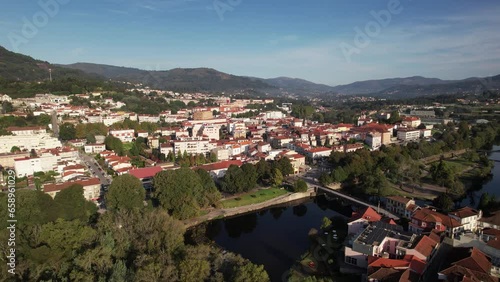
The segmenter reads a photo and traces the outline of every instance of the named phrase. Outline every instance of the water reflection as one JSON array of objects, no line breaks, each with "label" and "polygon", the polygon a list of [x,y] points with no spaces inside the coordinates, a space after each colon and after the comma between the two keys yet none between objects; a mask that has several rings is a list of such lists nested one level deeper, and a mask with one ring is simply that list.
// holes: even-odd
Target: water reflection
[{"label": "water reflection", "polygon": [[293,214],[297,216],[297,217],[301,217],[306,215],[307,213],[307,206],[303,204],[299,204],[301,205],[294,206],[293,209]]},{"label": "water reflection", "polygon": [[344,223],[345,218],[344,214],[350,216],[352,210],[351,205],[338,200],[330,201],[320,196],[313,200],[309,199],[271,208],[256,212],[222,220],[216,220],[198,227],[203,230],[197,232],[191,231],[192,235],[204,232],[208,238],[227,250],[237,253],[257,264],[263,264],[273,281],[281,281],[281,277],[305,251],[309,248],[310,244],[307,234],[312,227],[318,229],[324,216],[331,218],[335,217],[336,221]]},{"label": "water reflection", "polygon": [[227,233],[231,238],[238,238],[244,233],[250,233],[256,228],[258,219],[257,213],[252,213],[244,215],[228,219],[224,221],[224,226]]}]

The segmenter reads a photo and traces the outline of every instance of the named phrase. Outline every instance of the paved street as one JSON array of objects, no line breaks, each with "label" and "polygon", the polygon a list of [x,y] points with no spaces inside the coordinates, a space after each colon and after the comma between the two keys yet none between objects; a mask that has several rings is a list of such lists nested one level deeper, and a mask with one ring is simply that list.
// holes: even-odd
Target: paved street
[{"label": "paved street", "polygon": [[89,169],[89,170],[94,176],[98,177],[103,185],[107,185],[111,184],[111,182],[112,178],[106,174],[106,172],[102,169],[94,158],[90,156],[80,153],[80,156],[82,160],[84,160],[85,163]]}]

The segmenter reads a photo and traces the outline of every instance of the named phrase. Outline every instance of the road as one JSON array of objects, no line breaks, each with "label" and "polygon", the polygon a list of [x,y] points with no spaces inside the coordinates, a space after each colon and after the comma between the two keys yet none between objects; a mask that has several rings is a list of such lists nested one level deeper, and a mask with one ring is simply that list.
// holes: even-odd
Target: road
[{"label": "road", "polygon": [[85,163],[89,169],[89,170],[94,176],[98,177],[103,185],[107,185],[111,184],[112,178],[106,174],[106,172],[102,169],[94,158],[85,154],[81,153],[80,152],[80,157]]}]

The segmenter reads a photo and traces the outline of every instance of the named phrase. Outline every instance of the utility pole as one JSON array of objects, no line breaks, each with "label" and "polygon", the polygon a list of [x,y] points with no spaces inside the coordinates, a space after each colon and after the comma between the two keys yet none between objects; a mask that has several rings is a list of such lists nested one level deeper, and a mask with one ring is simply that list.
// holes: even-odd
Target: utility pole
[{"label": "utility pole", "polygon": [[49,67],[49,79],[51,83],[52,81],[51,69]]}]

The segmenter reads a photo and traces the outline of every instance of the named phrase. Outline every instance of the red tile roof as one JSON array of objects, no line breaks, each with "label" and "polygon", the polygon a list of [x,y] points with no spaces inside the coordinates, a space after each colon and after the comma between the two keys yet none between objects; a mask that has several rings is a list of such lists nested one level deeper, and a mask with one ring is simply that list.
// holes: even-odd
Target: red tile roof
[{"label": "red tile roof", "polygon": [[350,221],[354,221],[362,218],[368,220],[369,222],[373,222],[380,221],[382,217],[372,208],[370,207],[366,207],[365,209],[354,212],[352,214]]},{"label": "red tile roof", "polygon": [[423,236],[414,248],[418,252],[426,257],[429,257],[434,249],[437,245],[437,242],[433,240],[429,237],[427,236]]},{"label": "red tile roof", "polygon": [[79,180],[66,182],[58,184],[48,184],[44,185],[43,190],[45,192],[51,192],[63,190],[69,187],[74,184],[79,184],[83,186],[83,187],[100,184],[100,180],[97,178],[89,178],[91,179],[83,180]]},{"label": "red tile roof", "polygon": [[140,179],[149,178],[155,176],[158,172],[162,171],[162,168],[158,166],[154,166],[152,167],[140,168],[136,169],[132,169],[128,171],[128,173]]},{"label": "red tile roof", "polygon": [[452,264],[462,266],[474,271],[489,273],[492,265],[487,256],[483,253],[477,249],[473,247],[471,250],[470,257],[460,260]]},{"label": "red tile roof", "polygon": [[450,213],[449,214],[457,217],[463,219],[463,218],[475,216],[479,214],[480,213],[476,210],[472,208],[468,207],[464,207],[460,209]]},{"label": "red tile roof", "polygon": [[383,258],[377,257],[376,259],[372,260],[372,261],[369,265],[369,267],[380,267],[389,268],[404,267],[408,267],[410,264],[410,262],[404,260],[394,259]]}]

